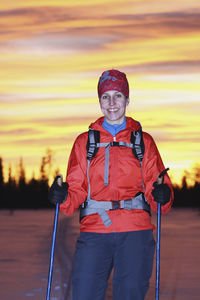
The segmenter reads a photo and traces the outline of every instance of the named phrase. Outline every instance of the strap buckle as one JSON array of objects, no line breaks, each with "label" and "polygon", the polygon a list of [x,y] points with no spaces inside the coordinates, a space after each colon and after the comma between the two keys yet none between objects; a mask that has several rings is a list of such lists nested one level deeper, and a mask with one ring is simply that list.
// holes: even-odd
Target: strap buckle
[{"label": "strap buckle", "polygon": [[112,209],[109,210],[115,210],[120,209],[120,202],[118,201],[111,201],[112,203]]},{"label": "strap buckle", "polygon": [[88,203],[87,198],[80,206],[80,208],[85,209],[88,205]]},{"label": "strap buckle", "polygon": [[111,148],[112,147],[119,146],[119,142],[113,141],[111,142],[110,143]]}]

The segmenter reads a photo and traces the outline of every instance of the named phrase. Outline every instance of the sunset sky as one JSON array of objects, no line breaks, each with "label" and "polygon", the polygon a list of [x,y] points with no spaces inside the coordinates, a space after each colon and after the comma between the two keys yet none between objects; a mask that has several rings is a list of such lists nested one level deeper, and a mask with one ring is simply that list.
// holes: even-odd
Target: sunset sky
[{"label": "sunset sky", "polygon": [[14,176],[21,156],[23,159],[27,178],[31,178],[33,172],[38,177],[41,160],[48,147],[54,152],[53,171],[57,168],[65,176],[68,157],[74,140],[78,134],[88,129],[89,124],[101,115],[98,102],[96,89],[99,76],[104,70],[114,68],[126,72],[130,86],[130,104],[126,114],[141,122],[144,131],[150,132],[156,142],[166,167],[170,167],[170,175],[174,182],[179,182],[184,170],[199,162],[200,146],[199,142],[200,116],[200,1],[176,0],[172,1],[160,0],[92,0],[28,0],[1,0],[0,12],[0,155],[3,159],[5,179],[10,165]]}]

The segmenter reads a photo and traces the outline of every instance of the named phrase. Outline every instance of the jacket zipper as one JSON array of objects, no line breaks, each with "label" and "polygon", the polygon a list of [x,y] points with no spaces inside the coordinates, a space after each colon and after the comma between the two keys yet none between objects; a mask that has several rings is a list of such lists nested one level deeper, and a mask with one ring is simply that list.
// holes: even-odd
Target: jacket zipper
[{"label": "jacket zipper", "polygon": [[[113,174],[114,178],[113,178],[114,180],[112,180],[112,187],[113,193],[112,191],[113,199],[114,200],[115,200],[114,197],[114,187],[115,175],[115,170],[113,170]],[[116,147],[113,147],[113,153],[114,151],[113,155],[114,153],[113,157],[114,161],[114,166],[116,165],[115,163],[116,159],[116,155],[115,150],[116,152]],[[113,214],[113,224],[114,228],[113,232],[116,232],[115,227],[115,214]],[[113,136],[113,141],[116,142],[116,136]]]},{"label": "jacket zipper", "polygon": [[[114,184],[112,179],[112,197],[114,201]],[[116,136],[113,136],[113,141],[116,142]],[[115,153],[112,154],[114,154],[113,158],[114,160],[114,166],[115,166]],[[115,151],[115,149],[113,146],[113,152]],[[114,173],[114,171],[112,174],[113,177]]]}]

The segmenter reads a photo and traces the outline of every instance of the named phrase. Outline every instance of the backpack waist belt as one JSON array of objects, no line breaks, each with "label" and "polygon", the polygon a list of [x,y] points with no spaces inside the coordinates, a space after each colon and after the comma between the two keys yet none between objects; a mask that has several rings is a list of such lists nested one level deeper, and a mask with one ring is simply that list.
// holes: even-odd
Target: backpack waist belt
[{"label": "backpack waist belt", "polygon": [[80,207],[80,219],[81,219],[86,216],[97,213],[101,218],[103,222],[106,227],[111,226],[112,222],[109,216],[106,211],[110,210],[123,209],[131,210],[134,209],[141,209],[147,211],[150,215],[150,206],[145,198],[144,194],[140,193],[135,197],[131,199],[116,201],[98,201],[90,199],[87,199]]}]

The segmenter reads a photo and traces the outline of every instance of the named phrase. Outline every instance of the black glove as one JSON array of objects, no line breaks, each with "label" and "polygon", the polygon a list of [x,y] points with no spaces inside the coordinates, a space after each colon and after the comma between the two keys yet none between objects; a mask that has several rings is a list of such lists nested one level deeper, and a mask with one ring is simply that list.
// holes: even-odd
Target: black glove
[{"label": "black glove", "polygon": [[170,189],[168,185],[161,183],[163,184],[159,184],[156,182],[154,182],[153,186],[154,188],[152,192],[153,198],[154,196],[154,201],[161,204],[162,205],[164,205],[170,201],[171,190]]},{"label": "black glove", "polygon": [[48,197],[50,202],[54,204],[59,203],[59,204],[65,202],[66,199],[68,194],[68,186],[69,186],[67,182],[63,182],[61,186],[57,183],[58,178],[60,178],[60,176],[56,176],[53,183],[50,188],[49,195]]}]

